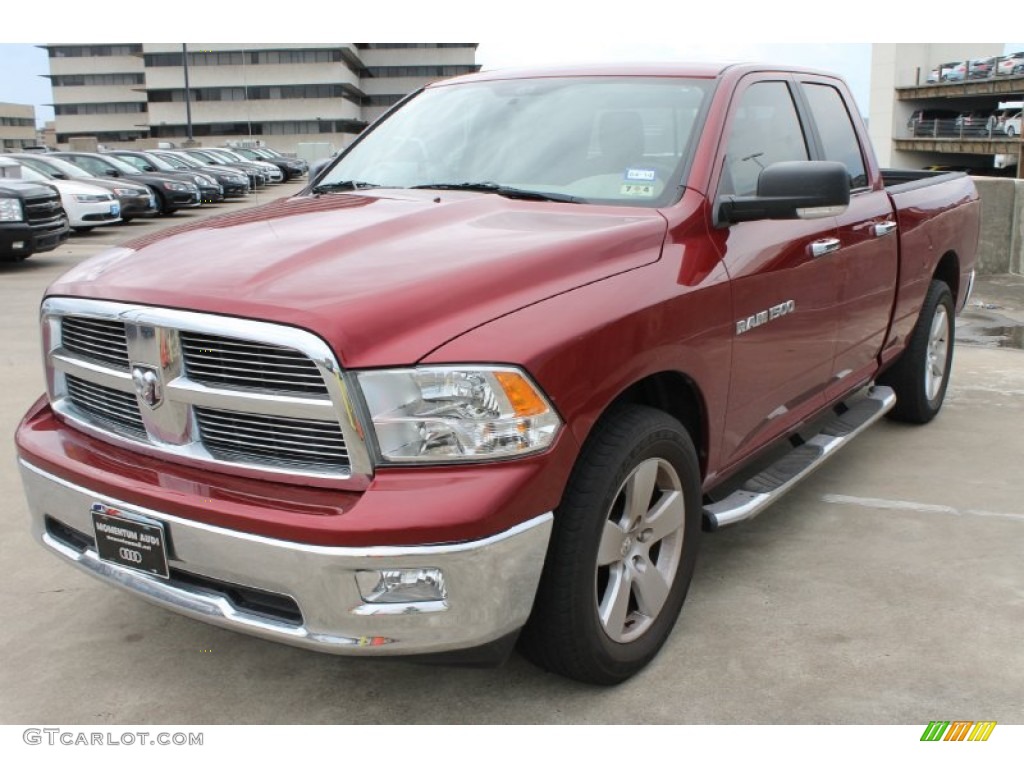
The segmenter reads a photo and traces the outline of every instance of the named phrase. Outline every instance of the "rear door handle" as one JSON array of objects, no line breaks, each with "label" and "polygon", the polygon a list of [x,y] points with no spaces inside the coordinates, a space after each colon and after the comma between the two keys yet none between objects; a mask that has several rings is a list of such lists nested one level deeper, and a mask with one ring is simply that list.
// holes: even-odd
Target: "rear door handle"
[{"label": "rear door handle", "polygon": [[816,258],[839,250],[841,244],[839,239],[835,238],[828,238],[812,242],[810,246],[811,255]]},{"label": "rear door handle", "polygon": [[874,235],[877,237],[881,237],[889,234],[893,232],[897,229],[897,222],[893,221],[885,221],[887,222],[877,223],[874,226]]}]

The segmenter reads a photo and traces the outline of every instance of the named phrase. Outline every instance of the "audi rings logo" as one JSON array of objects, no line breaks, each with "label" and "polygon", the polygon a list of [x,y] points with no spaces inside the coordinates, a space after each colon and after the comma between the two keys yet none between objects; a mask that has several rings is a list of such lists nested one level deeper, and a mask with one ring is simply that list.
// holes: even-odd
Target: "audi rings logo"
[{"label": "audi rings logo", "polygon": [[143,557],[141,552],[122,545],[118,551],[119,555],[124,561],[139,564],[141,564]]}]

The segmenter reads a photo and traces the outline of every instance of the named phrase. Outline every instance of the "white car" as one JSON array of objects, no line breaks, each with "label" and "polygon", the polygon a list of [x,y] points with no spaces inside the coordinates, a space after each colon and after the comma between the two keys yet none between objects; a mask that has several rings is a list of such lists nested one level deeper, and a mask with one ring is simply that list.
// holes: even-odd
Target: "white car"
[{"label": "white car", "polygon": [[0,158],[0,165],[7,167],[15,166],[20,170],[20,179],[47,184],[57,189],[71,228],[77,232],[86,232],[97,226],[112,224],[121,221],[120,204],[110,192],[102,187],[85,182],[53,179],[23,164],[8,158]]},{"label": "white car", "polygon": [[1002,125],[1002,130],[1008,137],[1013,138],[1020,136],[1022,128],[1022,112],[1017,112],[1017,113],[1007,118]]},{"label": "white car", "polygon": [[269,182],[276,183],[283,182],[284,178],[283,173],[279,167],[270,163],[260,160],[252,160],[236,153],[229,149],[219,148],[203,148],[204,150],[233,163],[247,163],[258,166],[264,174]]}]

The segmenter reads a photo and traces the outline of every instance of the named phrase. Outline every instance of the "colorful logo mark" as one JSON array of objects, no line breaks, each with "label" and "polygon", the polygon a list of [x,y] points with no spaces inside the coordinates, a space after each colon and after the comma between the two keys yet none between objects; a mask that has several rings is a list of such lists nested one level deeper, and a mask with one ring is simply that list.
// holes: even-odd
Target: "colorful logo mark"
[{"label": "colorful logo mark", "polygon": [[996,726],[997,721],[930,721],[920,740],[925,741],[987,741]]}]

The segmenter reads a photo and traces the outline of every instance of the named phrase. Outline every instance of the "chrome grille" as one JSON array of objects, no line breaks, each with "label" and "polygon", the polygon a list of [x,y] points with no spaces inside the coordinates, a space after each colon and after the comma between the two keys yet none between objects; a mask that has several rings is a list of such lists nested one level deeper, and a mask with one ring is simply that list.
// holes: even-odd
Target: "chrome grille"
[{"label": "chrome grille", "polygon": [[278,346],[197,333],[182,333],[180,337],[184,362],[189,379],[211,385],[271,392],[299,393],[306,396],[329,397],[322,377],[315,364],[301,352]]},{"label": "chrome grille", "polygon": [[68,374],[66,381],[68,398],[76,408],[102,422],[109,424],[115,431],[124,432],[136,437],[145,436],[146,431],[135,395],[90,382]]},{"label": "chrome grille", "polygon": [[227,460],[240,460],[258,463],[311,465],[333,469],[348,466],[349,460],[344,437],[337,422],[285,417],[277,417],[197,407],[194,411],[205,447],[215,456]]},{"label": "chrome grille", "polygon": [[367,488],[373,472],[364,432],[347,390],[347,379],[327,344],[310,332],[271,323],[195,312],[85,299],[54,297],[44,300],[42,311],[48,390],[55,413],[92,436],[156,457],[262,479],[270,475],[321,487]]},{"label": "chrome grille", "polygon": [[62,346],[68,351],[88,359],[107,364],[121,370],[128,370],[129,363],[124,322],[69,316],[62,320]]}]

